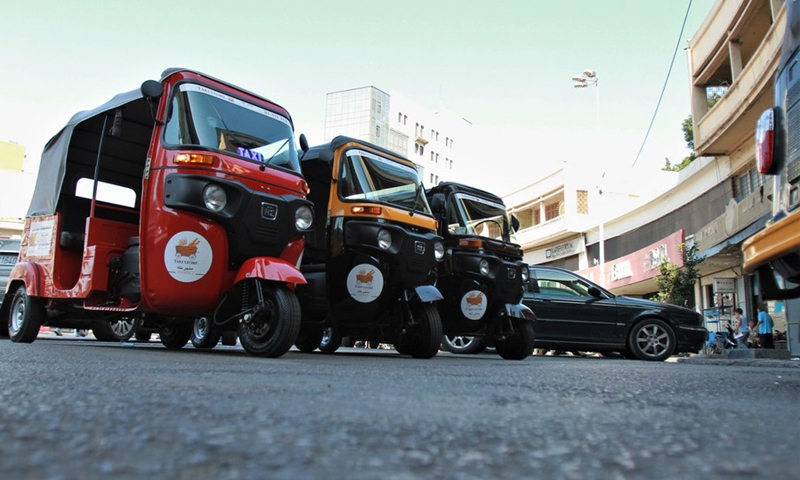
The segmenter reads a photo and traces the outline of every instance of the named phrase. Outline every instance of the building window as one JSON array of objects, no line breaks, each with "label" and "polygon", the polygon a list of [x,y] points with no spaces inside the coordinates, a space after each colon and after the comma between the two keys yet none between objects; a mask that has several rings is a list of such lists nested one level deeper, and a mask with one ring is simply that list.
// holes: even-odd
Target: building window
[{"label": "building window", "polygon": [[577,214],[589,214],[589,208],[588,191],[582,190],[576,190],[576,196]]},{"label": "building window", "polygon": [[761,188],[764,184],[764,177],[758,173],[755,167],[733,179],[733,196],[737,199],[742,200]]},{"label": "building window", "polygon": [[430,159],[432,163],[434,160],[434,153],[432,150],[430,153]]},{"label": "building window", "polygon": [[561,202],[556,202],[545,206],[545,217],[546,221],[548,221],[557,218],[559,214]]},{"label": "building window", "polygon": [[421,136],[419,134],[419,127],[420,127],[419,123],[416,123],[415,126],[415,136],[417,137]]},{"label": "building window", "polygon": [[533,223],[534,225],[538,225],[543,222],[541,222],[541,213],[540,209],[536,208],[538,209],[533,210]]},{"label": "building window", "polygon": [[377,104],[376,109],[377,113],[381,113],[382,106],[380,101],[378,101]]},{"label": "building window", "polygon": [[450,143],[449,137],[446,137],[445,144],[445,146],[449,146],[449,141]]},{"label": "building window", "polygon": [[436,152],[435,159],[435,163],[438,163],[439,154],[437,153]]},{"label": "building window", "polygon": [[402,123],[403,114],[402,113],[398,113],[398,123]]},{"label": "building window", "polygon": [[377,125],[375,130],[376,138],[380,138],[381,134],[381,129],[379,125]]},{"label": "building window", "polygon": [[406,125],[407,119],[407,115],[403,115],[403,125]]}]

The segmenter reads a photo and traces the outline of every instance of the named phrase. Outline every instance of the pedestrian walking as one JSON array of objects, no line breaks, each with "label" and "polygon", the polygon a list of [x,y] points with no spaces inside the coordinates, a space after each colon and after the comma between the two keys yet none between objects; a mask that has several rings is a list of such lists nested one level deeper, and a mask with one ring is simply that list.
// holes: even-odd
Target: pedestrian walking
[{"label": "pedestrian walking", "polygon": [[774,349],[773,332],[774,323],[772,318],[766,310],[766,307],[762,304],[758,304],[758,311],[756,327],[760,340],[760,347],[767,349]]},{"label": "pedestrian walking", "polygon": [[742,309],[738,307],[734,309],[735,332],[734,337],[735,338],[739,349],[748,349],[748,342],[750,334],[749,326],[746,318],[743,313]]}]

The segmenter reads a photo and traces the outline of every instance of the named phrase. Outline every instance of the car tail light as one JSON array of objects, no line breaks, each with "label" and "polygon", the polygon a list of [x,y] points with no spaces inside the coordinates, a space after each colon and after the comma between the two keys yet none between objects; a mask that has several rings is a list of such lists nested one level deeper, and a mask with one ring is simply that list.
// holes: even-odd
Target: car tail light
[{"label": "car tail light", "polygon": [[763,112],[757,123],[756,136],[756,163],[758,171],[762,174],[768,174],[772,173],[775,153],[775,114],[774,107]]}]

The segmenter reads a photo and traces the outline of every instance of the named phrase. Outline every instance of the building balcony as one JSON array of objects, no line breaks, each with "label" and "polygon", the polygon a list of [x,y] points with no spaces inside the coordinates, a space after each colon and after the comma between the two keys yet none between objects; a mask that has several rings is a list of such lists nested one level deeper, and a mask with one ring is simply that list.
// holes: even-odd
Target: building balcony
[{"label": "building balcony", "polygon": [[[761,113],[773,104],[773,76],[779,60],[781,43],[785,27],[785,8],[781,8],[774,22],[769,24],[769,2],[749,2],[741,0],[718,2],[709,18],[715,29],[710,28],[708,19],[690,48],[694,89],[692,113],[694,122],[694,139],[696,152],[702,156],[714,156],[727,155],[749,143],[753,143],[756,123]],[[727,87],[726,93],[708,110],[706,89],[710,87]],[[766,32],[760,40],[758,32],[762,31]]]}]

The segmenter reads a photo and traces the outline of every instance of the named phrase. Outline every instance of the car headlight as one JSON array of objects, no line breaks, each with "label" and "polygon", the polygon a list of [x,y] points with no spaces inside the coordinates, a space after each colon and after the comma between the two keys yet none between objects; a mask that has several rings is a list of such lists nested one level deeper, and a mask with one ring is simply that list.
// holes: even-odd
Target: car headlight
[{"label": "car headlight", "polygon": [[380,248],[384,250],[388,250],[392,245],[392,237],[389,231],[384,229],[379,229],[377,233],[377,243]]},{"label": "car headlight", "polygon": [[479,272],[484,276],[489,274],[489,271],[490,267],[489,262],[485,259],[481,259],[479,265]]},{"label": "car headlight", "polygon": [[529,278],[529,273],[527,267],[525,267],[521,269],[521,278],[523,282],[523,283],[528,282]]},{"label": "car headlight", "polygon": [[219,212],[224,209],[227,203],[227,195],[225,191],[221,186],[212,183],[205,187],[202,195],[205,207],[212,212]]},{"label": "car headlight", "polygon": [[295,210],[295,225],[298,230],[306,230],[310,228],[313,222],[313,214],[310,206],[302,205]]},{"label": "car headlight", "polygon": [[443,260],[445,253],[444,246],[442,242],[440,241],[435,241],[434,244],[434,252],[436,261],[440,261]]}]

